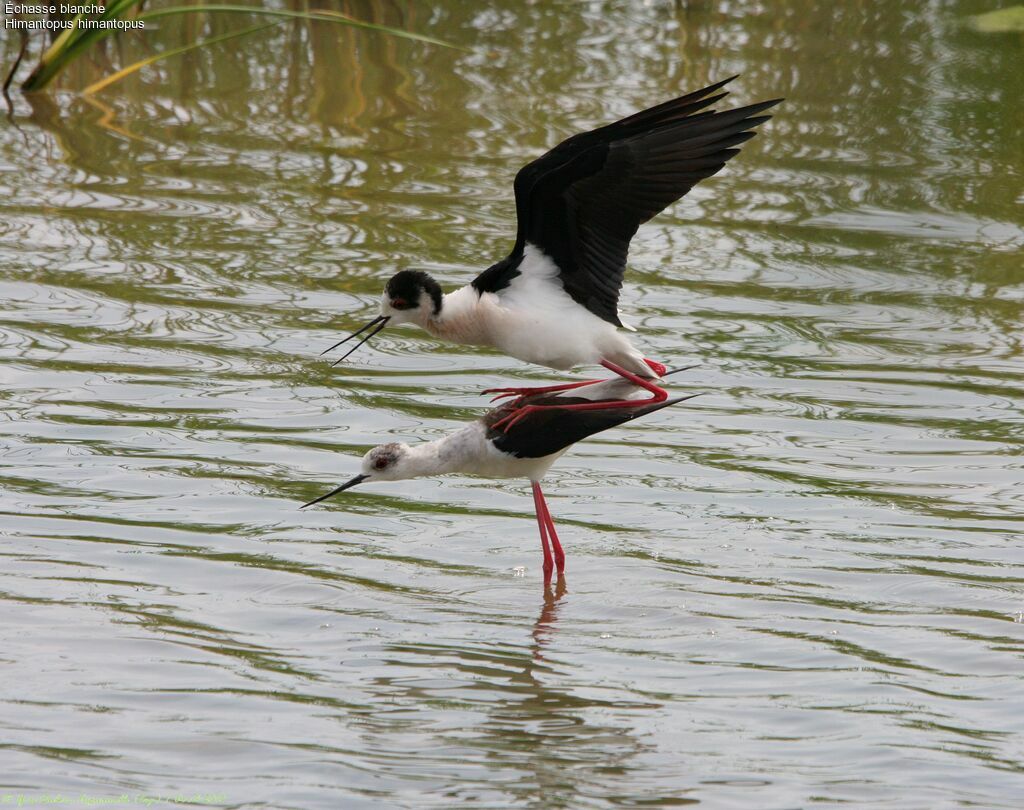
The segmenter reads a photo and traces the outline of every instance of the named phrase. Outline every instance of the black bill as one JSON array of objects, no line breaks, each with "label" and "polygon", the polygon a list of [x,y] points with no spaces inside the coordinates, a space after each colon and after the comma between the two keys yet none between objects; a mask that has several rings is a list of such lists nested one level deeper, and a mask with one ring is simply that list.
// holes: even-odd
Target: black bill
[{"label": "black bill", "polygon": [[316,504],[329,498],[364,481],[368,476],[364,474],[356,476],[347,482],[324,495],[302,505],[300,508],[304,508]]},{"label": "black bill", "polygon": [[369,329],[376,327],[365,337],[332,365],[336,365],[344,360],[352,353],[384,328],[391,317],[381,315],[368,323],[355,332],[340,341],[321,353],[321,356],[335,349]]}]

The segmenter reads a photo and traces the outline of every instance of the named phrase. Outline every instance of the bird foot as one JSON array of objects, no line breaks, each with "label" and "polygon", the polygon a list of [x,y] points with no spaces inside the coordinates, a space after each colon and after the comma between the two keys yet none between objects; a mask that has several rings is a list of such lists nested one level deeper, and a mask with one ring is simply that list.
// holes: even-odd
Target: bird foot
[{"label": "bird foot", "polygon": [[585,403],[575,403],[560,405],[527,405],[513,408],[510,412],[489,427],[507,433],[511,428],[531,414],[540,411],[560,410],[571,411],[607,410],[623,408],[635,408],[665,401],[669,395],[663,388],[651,386],[652,397],[644,400],[631,400],[601,401]]},{"label": "bird foot", "polygon": [[485,395],[490,394],[497,394],[489,401],[492,403],[505,398],[512,397],[523,398],[531,393],[531,389],[527,388],[495,388],[491,389],[484,389],[481,393]]},{"label": "bird foot", "polygon": [[644,361],[659,378],[664,377],[667,371],[667,367],[661,363],[644,357]]},{"label": "bird foot", "polygon": [[590,380],[580,382],[560,384],[552,386],[536,387],[517,387],[484,389],[483,394],[498,394],[491,399],[491,403],[507,397],[517,397],[521,399],[536,394],[560,392],[594,384],[602,380]]},{"label": "bird foot", "polygon": [[501,419],[494,423],[491,427],[495,430],[506,433],[520,421],[535,411],[558,406],[527,406],[514,408],[511,412]]}]

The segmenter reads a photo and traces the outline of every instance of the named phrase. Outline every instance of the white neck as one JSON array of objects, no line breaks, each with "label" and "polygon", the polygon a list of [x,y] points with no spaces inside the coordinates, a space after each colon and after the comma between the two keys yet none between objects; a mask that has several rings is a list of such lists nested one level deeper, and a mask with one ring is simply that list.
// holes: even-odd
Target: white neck
[{"label": "white neck", "polygon": [[409,447],[406,455],[402,460],[402,478],[414,478],[448,473],[456,471],[448,461],[443,457],[442,446],[449,437],[433,441],[414,445]]},{"label": "white neck", "polygon": [[483,435],[481,427],[477,423],[473,423],[445,437],[429,442],[409,446],[402,462],[400,478],[404,479],[435,475],[471,471],[479,451],[478,446]]},{"label": "white neck", "polygon": [[481,294],[470,285],[466,285],[443,295],[441,310],[439,314],[440,319],[458,318],[476,309]]},{"label": "white neck", "polygon": [[430,317],[424,327],[435,336],[455,342],[469,344],[488,343],[486,325],[481,318],[480,295],[470,284],[443,296],[442,307],[437,317]]}]

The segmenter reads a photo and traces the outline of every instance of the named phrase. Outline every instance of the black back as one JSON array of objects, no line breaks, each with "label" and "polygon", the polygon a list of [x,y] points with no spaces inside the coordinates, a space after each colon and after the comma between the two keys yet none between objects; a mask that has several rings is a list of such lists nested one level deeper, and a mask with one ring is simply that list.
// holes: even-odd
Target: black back
[{"label": "black back", "polygon": [[564,287],[574,300],[602,319],[621,327],[617,307],[630,242],[638,227],[687,193],[699,181],[718,172],[739,150],[735,147],[754,136],[751,130],[771,117],[756,115],[781,101],[777,99],[723,112],[703,111],[728,93],[713,94],[734,77],[589,132],[574,135],[519,171],[514,183],[518,223],[516,244],[508,257],[482,273],[472,283],[479,292],[497,292],[507,287],[518,274],[526,242],[536,245],[557,264]]}]

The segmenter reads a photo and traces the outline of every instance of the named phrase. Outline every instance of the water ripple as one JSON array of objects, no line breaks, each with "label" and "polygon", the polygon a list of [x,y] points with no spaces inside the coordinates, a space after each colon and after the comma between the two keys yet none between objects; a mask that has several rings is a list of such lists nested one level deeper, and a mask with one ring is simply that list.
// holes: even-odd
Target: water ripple
[{"label": "water ripple", "polygon": [[[664,4],[441,4],[427,16],[399,4],[371,4],[375,20],[475,45],[470,55],[321,26],[288,26],[183,64],[128,79],[105,102],[17,97],[14,119],[0,127],[0,324],[3,660],[8,670],[2,717],[5,791],[217,794],[217,806],[326,808],[395,805],[496,807],[803,806],[813,801],[877,806],[1017,806],[1024,563],[1018,542],[1024,511],[1021,230],[1013,46],[966,33],[938,7],[726,3],[710,8]],[[503,255],[515,238],[510,187],[518,167],[569,133],[734,71],[736,104],[785,94],[777,115],[726,169],[641,230],[633,244],[622,307],[647,355],[693,368],[672,384],[701,398],[575,446],[544,482],[569,558],[569,581],[543,591],[529,487],[457,476],[357,488],[316,511],[298,505],[353,475],[368,446],[436,437],[480,413],[483,387],[549,382],[550,372],[404,328],[387,330],[336,369],[319,353],[373,315],[384,280],[401,267],[423,267],[453,287]],[[187,33],[170,23],[154,34],[169,48]]]}]

